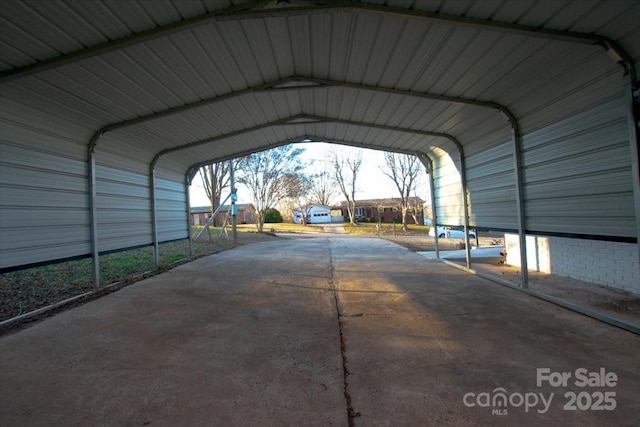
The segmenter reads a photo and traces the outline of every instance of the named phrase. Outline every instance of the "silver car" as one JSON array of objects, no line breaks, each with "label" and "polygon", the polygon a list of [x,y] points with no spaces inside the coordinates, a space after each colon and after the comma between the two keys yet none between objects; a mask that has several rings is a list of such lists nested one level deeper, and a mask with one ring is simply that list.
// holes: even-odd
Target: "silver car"
[{"label": "silver car", "polygon": [[[438,234],[438,238],[453,238],[464,239],[464,227],[451,227],[437,226]],[[468,233],[470,238],[475,239],[477,235],[475,231],[469,230]],[[435,228],[432,227],[429,232],[429,236],[435,236]]]}]

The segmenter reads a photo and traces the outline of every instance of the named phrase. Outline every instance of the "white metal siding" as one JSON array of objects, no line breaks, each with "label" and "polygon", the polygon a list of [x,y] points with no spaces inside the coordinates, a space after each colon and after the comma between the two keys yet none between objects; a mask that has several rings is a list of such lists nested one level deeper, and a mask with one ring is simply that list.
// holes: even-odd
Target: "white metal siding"
[{"label": "white metal siding", "polygon": [[624,110],[625,106],[623,98],[616,98],[524,136],[524,168],[526,219],[527,229],[539,232],[552,232],[634,237],[636,232],[627,125]]},{"label": "white metal siding", "polygon": [[460,225],[464,224],[464,211],[462,203],[461,181],[458,166],[447,153],[442,150],[435,150],[435,154],[431,156],[434,164],[434,191],[436,198],[436,204],[437,224],[456,225]]},{"label": "white metal siding", "polygon": [[148,244],[152,243],[151,215],[149,193],[149,180],[148,175],[144,175],[106,165],[96,164],[96,199],[98,230],[98,248],[100,252]]},{"label": "white metal siding", "polygon": [[183,182],[178,182],[156,178],[156,204],[158,231],[158,238],[159,242],[187,238],[189,234],[186,202],[185,187]]},{"label": "white metal siding", "polygon": [[[50,133],[40,132],[35,129],[3,122],[0,145],[0,268],[4,268],[84,255],[89,252],[89,227],[87,185],[85,160],[61,154],[75,151],[74,144]],[[25,139],[33,141],[34,136],[43,148],[26,147],[20,143]],[[54,153],[53,146],[58,152]]]},{"label": "white metal siding", "polygon": [[480,227],[497,229],[518,230],[518,221],[516,201],[516,192],[514,167],[513,142],[509,140],[496,146],[466,157],[466,173],[470,214],[470,225]]}]

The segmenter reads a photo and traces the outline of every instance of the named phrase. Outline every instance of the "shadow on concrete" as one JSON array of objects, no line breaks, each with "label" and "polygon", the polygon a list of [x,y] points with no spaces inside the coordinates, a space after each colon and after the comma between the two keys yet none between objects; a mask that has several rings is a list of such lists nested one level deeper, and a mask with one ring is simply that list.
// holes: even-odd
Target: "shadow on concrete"
[{"label": "shadow on concrete", "polygon": [[[0,425],[188,425],[192,426],[305,425],[313,426],[430,425],[472,426],[487,425],[633,425],[640,408],[640,374],[637,362],[640,339],[635,335],[423,257],[382,239],[326,237],[253,244],[194,261],[0,338]],[[581,393],[615,392],[615,410],[564,410],[571,392]],[[576,369],[613,372],[619,379],[615,386],[581,388],[575,385]],[[535,384],[539,367],[574,375],[566,385]],[[508,397],[506,405],[490,401],[501,393]],[[539,399],[552,399],[546,410]]]}]

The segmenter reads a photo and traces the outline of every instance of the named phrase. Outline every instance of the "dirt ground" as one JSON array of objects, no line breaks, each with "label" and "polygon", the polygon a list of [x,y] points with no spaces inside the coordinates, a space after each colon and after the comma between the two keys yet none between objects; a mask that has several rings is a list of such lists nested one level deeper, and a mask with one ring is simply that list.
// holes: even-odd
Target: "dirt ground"
[{"label": "dirt ground", "polygon": [[[433,237],[421,235],[405,235],[399,234],[395,237],[391,236],[382,237],[387,240],[400,245],[414,252],[425,251],[435,251],[435,238]],[[455,250],[464,249],[464,239],[439,239],[438,242],[439,250]],[[487,236],[479,236],[477,243],[475,239],[471,240],[471,246],[478,246],[500,245],[504,245],[504,239],[501,237]]]}]

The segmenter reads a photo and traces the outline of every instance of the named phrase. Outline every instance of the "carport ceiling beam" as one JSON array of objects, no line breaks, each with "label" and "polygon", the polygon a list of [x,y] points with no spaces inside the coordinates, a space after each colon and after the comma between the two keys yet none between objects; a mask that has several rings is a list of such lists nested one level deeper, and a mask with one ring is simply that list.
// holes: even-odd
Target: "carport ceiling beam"
[{"label": "carport ceiling beam", "polygon": [[172,23],[130,35],[66,54],[33,63],[25,66],[4,71],[0,73],[0,83],[69,64],[141,43],[149,41],[214,21],[219,17],[225,15],[233,15],[241,12],[246,9],[266,4],[269,0],[251,0],[246,2],[227,8],[196,16],[192,18]]},{"label": "carport ceiling beam", "polygon": [[[303,139],[311,139],[317,142],[321,142],[329,144],[335,144],[375,150],[384,150],[379,146],[361,142],[342,140],[336,140],[316,135],[311,135],[307,133],[302,133],[294,138],[280,141],[262,146],[259,151],[263,151],[287,144],[302,142]],[[196,163],[190,166],[186,174],[189,182],[191,182],[200,167],[216,162],[228,161],[229,160],[251,154],[257,151],[250,150],[227,156],[212,158]],[[425,154],[411,150],[393,149],[383,149],[386,151],[390,151],[403,154],[419,156]],[[293,125],[301,123],[287,123],[283,125]]]},{"label": "carport ceiling beam", "polygon": [[490,108],[502,111],[507,108],[494,102],[475,99],[444,95],[425,92],[417,92],[380,86],[374,86],[358,83],[299,76],[294,76],[291,81],[305,82],[309,82],[309,85],[299,86],[282,86],[272,85],[264,89],[266,91],[292,91],[306,89],[311,90],[320,89],[328,87],[340,87],[371,91],[397,95],[417,97],[439,101],[464,104]]},{"label": "carport ceiling beam", "polygon": [[240,90],[208,98],[203,99],[199,101],[168,109],[132,119],[114,123],[107,125],[98,130],[93,136],[89,145],[91,151],[97,145],[98,139],[106,133],[120,129],[137,125],[142,123],[167,117],[192,110],[200,107],[227,100],[254,92],[258,92],[266,90],[278,85],[289,83],[295,80],[287,78]]},{"label": "carport ceiling beam", "polygon": [[[445,133],[428,131],[408,128],[400,128],[391,126],[362,122],[312,115],[303,114],[301,118],[312,120],[311,124],[333,123],[346,125],[359,126],[376,129],[383,130],[407,133],[436,137],[447,139],[454,143],[459,148],[461,148],[459,141],[451,135]],[[291,122],[286,125],[297,125],[304,124],[306,123]],[[378,147],[378,149],[382,149],[382,147]]]},{"label": "carport ceiling beam", "polygon": [[[408,129],[402,129],[388,126],[357,122],[312,115],[299,114],[278,120],[265,123],[248,128],[200,140],[190,142],[177,146],[162,150],[155,155],[151,163],[153,169],[161,156],[171,153],[230,138],[270,127],[279,126],[304,126],[305,124],[296,121],[303,119],[309,119],[313,120],[313,124],[324,123],[335,123],[374,128],[399,132],[428,136],[444,138],[455,141],[455,138],[447,134],[427,131]],[[234,157],[222,157],[214,160],[218,161],[227,160],[249,154],[257,150],[250,150],[232,154]],[[284,144],[282,142],[275,144],[271,144],[261,147],[261,150],[275,147]],[[408,154],[417,154],[412,151],[404,151]],[[362,147],[366,144],[354,144]],[[380,151],[384,147],[375,147]],[[298,142],[296,141],[286,141],[289,142]]]},{"label": "carport ceiling beam", "polygon": [[429,183],[431,206],[432,222],[431,227],[434,227],[434,237],[436,258],[440,259],[439,248],[439,239],[437,231],[437,213],[435,192],[434,177],[434,163],[430,156],[424,153],[422,153],[417,156],[421,161],[425,167],[429,176]]},{"label": "carport ceiling beam", "polygon": [[326,13],[337,10],[385,15],[465,26],[517,34],[526,36],[601,46],[607,51],[615,53],[614,58],[631,74],[632,80],[636,83],[636,74],[634,62],[628,53],[609,38],[600,35],[524,25],[423,11],[341,1],[310,2],[308,6],[284,8],[263,8],[274,3],[269,0],[254,0],[191,18],[141,32],[66,54],[36,62],[25,66],[0,72],[0,83],[75,62],[140,43],[149,41],[211,22],[229,20],[264,18],[271,16],[288,16],[306,14]]},{"label": "carport ceiling beam", "polygon": [[[88,145],[91,153],[100,139],[105,133],[159,119],[191,110],[207,105],[227,100],[254,92],[275,91],[319,90],[330,87],[342,87],[375,92],[414,97],[439,101],[463,104],[495,109],[501,112],[512,122],[515,118],[506,107],[494,102],[428,93],[415,92],[398,89],[321,79],[299,76],[294,76],[282,79],[241,90],[201,100],[194,103],[188,104],[128,120],[107,125],[96,131]],[[298,86],[282,86],[294,82],[308,82],[308,85]]]}]

